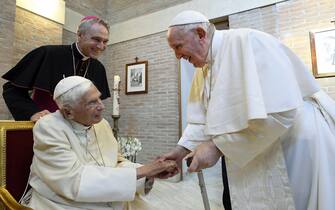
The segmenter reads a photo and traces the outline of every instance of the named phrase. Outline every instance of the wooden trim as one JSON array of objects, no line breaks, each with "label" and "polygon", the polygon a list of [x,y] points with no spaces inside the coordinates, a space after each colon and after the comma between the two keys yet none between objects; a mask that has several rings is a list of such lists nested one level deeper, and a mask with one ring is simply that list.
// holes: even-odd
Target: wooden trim
[{"label": "wooden trim", "polygon": [[[6,209],[7,210],[34,210],[32,209],[24,206],[18,203],[12,196],[4,187],[0,187],[0,200],[1,204],[3,204]],[[1,205],[0,207],[1,209]]]}]

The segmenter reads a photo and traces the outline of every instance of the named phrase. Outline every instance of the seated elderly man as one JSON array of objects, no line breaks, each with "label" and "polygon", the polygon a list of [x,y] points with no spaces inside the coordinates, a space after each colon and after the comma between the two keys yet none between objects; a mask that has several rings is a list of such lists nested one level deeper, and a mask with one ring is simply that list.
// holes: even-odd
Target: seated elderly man
[{"label": "seated elderly man", "polygon": [[118,146],[108,122],[101,117],[104,106],[100,99],[100,93],[90,80],[77,76],[72,76],[61,80],[57,85],[54,92],[54,98],[60,110],[39,119],[33,129],[34,137],[34,155],[31,170],[30,184],[32,188],[30,201],[27,205],[36,210],[67,210],[92,209],[97,210],[114,209],[127,209],[132,205],[128,201],[134,200],[136,192],[147,193],[151,188],[153,181],[153,177],[162,172],[169,172],[174,173],[177,167],[175,161],[165,161],[157,160],[143,166],[129,162],[118,153]]}]

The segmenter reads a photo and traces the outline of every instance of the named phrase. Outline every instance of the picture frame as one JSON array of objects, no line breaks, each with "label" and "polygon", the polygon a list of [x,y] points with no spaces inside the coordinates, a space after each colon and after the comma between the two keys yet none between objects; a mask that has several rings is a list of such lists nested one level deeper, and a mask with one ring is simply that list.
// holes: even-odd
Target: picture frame
[{"label": "picture frame", "polygon": [[148,91],[148,78],[147,74],[148,68],[148,61],[139,61],[141,62],[129,63],[131,64],[126,64],[125,71],[126,69],[126,81],[125,94],[129,95],[130,94],[140,94],[147,93]]},{"label": "picture frame", "polygon": [[327,29],[317,30],[309,32],[310,38],[311,54],[312,64],[312,68],[314,77],[318,78],[327,77],[335,77],[335,28],[329,28]]}]

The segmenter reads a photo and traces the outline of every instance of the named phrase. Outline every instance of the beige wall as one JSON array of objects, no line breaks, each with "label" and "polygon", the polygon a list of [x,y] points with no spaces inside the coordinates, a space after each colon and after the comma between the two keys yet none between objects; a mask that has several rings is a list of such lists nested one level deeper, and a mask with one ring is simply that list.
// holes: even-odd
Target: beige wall
[{"label": "beige wall", "polygon": [[[1,0],[0,14],[0,75],[4,74],[12,66],[13,48],[13,44],[14,38],[13,36],[14,32],[15,10],[15,1],[9,0]],[[0,97],[0,119],[9,119],[9,114],[7,108],[2,97]],[[0,86],[1,88],[5,81],[6,80],[0,79]]]},{"label": "beige wall", "polygon": [[58,45],[62,43],[62,25],[42,17],[23,9],[16,7],[15,27],[14,36],[15,37],[14,44],[14,55],[12,61],[14,66],[25,54],[33,49],[42,45]]},{"label": "beige wall", "polygon": [[66,44],[71,44],[76,41],[76,34],[67,30],[63,29],[63,32],[62,43],[68,45]]}]

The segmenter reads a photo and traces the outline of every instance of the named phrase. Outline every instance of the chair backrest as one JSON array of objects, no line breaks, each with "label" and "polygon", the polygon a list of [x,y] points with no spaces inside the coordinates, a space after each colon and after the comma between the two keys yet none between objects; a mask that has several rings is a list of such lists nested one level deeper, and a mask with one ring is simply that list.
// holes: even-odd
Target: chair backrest
[{"label": "chair backrest", "polygon": [[30,166],[32,161],[33,153],[33,140],[32,129],[35,123],[28,121],[6,121],[0,120],[0,171],[1,173],[0,178],[0,183],[1,187],[5,187],[18,202],[24,192],[29,176],[30,170]]}]

